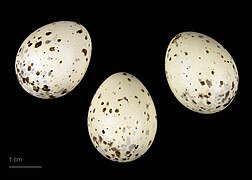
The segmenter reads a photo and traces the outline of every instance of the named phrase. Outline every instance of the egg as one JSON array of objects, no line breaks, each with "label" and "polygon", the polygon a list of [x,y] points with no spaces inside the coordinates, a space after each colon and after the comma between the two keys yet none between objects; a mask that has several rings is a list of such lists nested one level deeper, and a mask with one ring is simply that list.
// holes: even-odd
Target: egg
[{"label": "egg", "polygon": [[223,110],[228,107],[235,97],[238,89],[239,77],[237,67],[234,60],[228,51],[217,41],[207,35],[197,32],[187,31],[176,34],[176,36],[172,38],[167,48],[165,58],[165,72],[167,81],[172,92],[179,102],[190,110],[203,114],[210,114],[222,111]]},{"label": "egg", "polygon": [[154,140],[157,128],[157,118],[155,106],[152,97],[144,85],[136,77],[129,73],[125,72],[117,72],[108,77],[99,87],[94,95],[89,107],[87,125],[90,138],[93,144],[100,154],[101,154],[108,159],[115,162],[130,162],[139,158],[150,148]]},{"label": "egg", "polygon": [[83,78],[89,65],[92,51],[92,46],[90,34],[84,26],[74,21],[57,21],[45,25],[32,32],[22,43],[17,53],[15,63],[15,71],[19,83],[26,92],[36,97],[44,99],[52,99],[64,96],[73,90],[80,82]]}]

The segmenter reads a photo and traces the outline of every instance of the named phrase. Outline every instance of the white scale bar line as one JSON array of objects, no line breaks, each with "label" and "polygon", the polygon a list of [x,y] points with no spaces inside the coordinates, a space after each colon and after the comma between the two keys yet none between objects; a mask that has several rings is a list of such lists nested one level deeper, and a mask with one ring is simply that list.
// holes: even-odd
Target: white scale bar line
[{"label": "white scale bar line", "polygon": [[21,165],[17,166],[9,166],[9,168],[42,168],[42,166],[26,166],[28,165],[24,166]]}]

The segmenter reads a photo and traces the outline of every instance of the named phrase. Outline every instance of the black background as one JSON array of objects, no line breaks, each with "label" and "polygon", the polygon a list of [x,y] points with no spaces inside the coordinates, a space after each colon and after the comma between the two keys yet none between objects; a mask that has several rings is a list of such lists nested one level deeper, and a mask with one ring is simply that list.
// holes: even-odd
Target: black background
[{"label": "black background", "polygon": [[[248,171],[248,148],[251,141],[249,137],[249,111],[251,99],[249,92],[251,77],[249,71],[250,49],[246,44],[251,42],[249,24],[251,17],[246,5],[232,4],[220,6],[220,4],[211,2],[193,3],[172,2],[156,3],[119,2],[115,3],[101,2],[92,3],[88,2],[60,2],[53,4],[49,2],[33,2],[33,4],[23,3],[6,6],[6,13],[2,15],[3,19],[2,31],[3,47],[1,86],[3,120],[8,123],[7,130],[3,136],[7,139],[7,166],[14,164],[9,162],[9,158],[22,157],[22,165],[41,165],[43,169],[9,169],[10,173],[28,172],[60,174],[77,174],[81,177],[89,176],[93,177],[102,176],[106,178],[121,178],[148,177],[152,175],[170,178],[175,177],[209,177],[243,175]],[[158,119],[158,127],[154,143],[148,151],[138,160],[128,163],[121,164],[109,161],[99,154],[92,144],[87,131],[87,119],[88,107],[95,92],[99,86],[109,75],[121,71],[132,73],[147,87],[155,103]],[[229,51],[236,63],[240,79],[237,95],[231,104],[223,111],[215,114],[207,115],[198,114],[187,109],[178,102],[170,91],[165,75],[164,64],[166,48],[171,39],[178,33],[184,31],[195,31],[208,35],[218,41]],[[31,32],[44,25],[59,20],[69,20],[78,22],[85,26],[91,35],[93,51],[88,69],[82,81],[72,92],[63,97],[52,100],[44,100],[36,98],[26,93],[17,82],[14,65],[17,51],[22,42]]]}]

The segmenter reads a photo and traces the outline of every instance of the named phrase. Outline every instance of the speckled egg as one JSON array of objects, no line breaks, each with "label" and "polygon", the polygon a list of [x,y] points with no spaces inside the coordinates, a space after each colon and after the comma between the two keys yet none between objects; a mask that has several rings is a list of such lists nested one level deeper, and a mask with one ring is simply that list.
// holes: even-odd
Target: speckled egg
[{"label": "speckled egg", "polygon": [[219,112],[225,109],[233,100],[236,95],[238,87],[239,78],[236,64],[228,51],[218,42],[212,38],[202,33],[187,31],[189,32],[182,32],[176,35],[170,42],[167,49],[165,59],[165,70],[167,81],[172,92],[180,103],[189,109],[196,112],[204,114],[209,114]]},{"label": "speckled egg", "polygon": [[152,98],[150,94],[143,84],[133,75],[125,72],[118,72],[108,77],[100,86],[97,90],[90,104],[88,115],[88,131],[92,142],[96,149],[105,157],[110,160],[117,162],[129,162],[137,159],[143,155],[150,147],[153,143],[157,127],[157,117],[155,107]]},{"label": "speckled egg", "polygon": [[18,81],[26,92],[36,97],[44,99],[51,99],[60,97],[72,91],[80,82],[84,76],[88,67],[90,61],[92,48],[91,38],[86,28],[81,24],[71,21],[58,21],[42,26],[33,32],[24,40],[19,49],[16,56],[15,69]]}]

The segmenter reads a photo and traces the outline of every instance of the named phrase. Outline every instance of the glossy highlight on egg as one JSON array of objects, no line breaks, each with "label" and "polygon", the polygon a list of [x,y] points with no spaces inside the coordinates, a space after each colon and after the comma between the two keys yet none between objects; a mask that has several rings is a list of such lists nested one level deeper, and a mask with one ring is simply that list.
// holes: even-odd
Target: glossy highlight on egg
[{"label": "glossy highlight on egg", "polygon": [[204,34],[191,31],[179,33],[171,40],[167,48],[165,59],[165,72],[167,81],[172,92],[179,102],[190,110],[203,114],[210,114],[222,111],[223,110],[228,107],[235,97],[237,93],[239,81],[239,74],[234,60],[228,51],[218,42],[214,39]]},{"label": "glossy highlight on egg", "polygon": [[64,96],[73,90],[80,82],[83,78],[86,72],[90,62],[92,50],[92,44],[90,34],[84,26],[74,21],[58,21],[50,23],[39,28],[30,34],[22,43],[17,53],[15,63],[15,72],[19,83],[26,92],[36,97],[44,99],[52,99]]},{"label": "glossy highlight on egg", "polygon": [[87,122],[88,130],[91,141],[98,152],[108,159],[115,162],[129,162],[137,159],[146,153],[153,143],[157,128],[157,116],[154,103],[150,94],[144,85],[134,76],[126,72],[118,72],[108,77],[99,87],[93,97],[89,108]]}]

